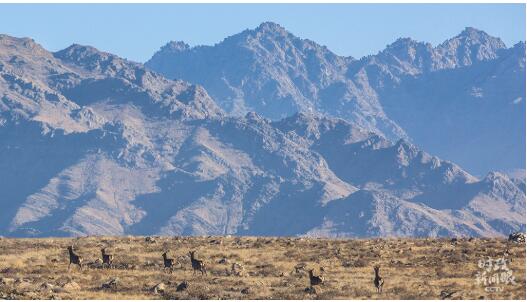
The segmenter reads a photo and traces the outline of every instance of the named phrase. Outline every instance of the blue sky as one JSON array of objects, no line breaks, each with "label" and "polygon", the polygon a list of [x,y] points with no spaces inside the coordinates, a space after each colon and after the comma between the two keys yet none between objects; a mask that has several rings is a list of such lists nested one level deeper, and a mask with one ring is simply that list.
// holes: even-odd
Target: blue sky
[{"label": "blue sky", "polygon": [[217,43],[227,36],[235,34],[247,28],[254,28],[263,21],[277,22],[297,36],[314,40],[340,55],[349,55],[359,58],[365,55],[374,54],[399,37],[409,37],[436,45],[448,38],[456,35],[468,26],[476,27],[501,38],[509,46],[525,38],[525,4],[295,4],[68,4],[0,4],[0,33],[21,37],[31,37],[48,49],[54,51],[64,48],[73,43],[92,45],[102,50],[111,52],[132,60],[143,62],[149,59],[153,53],[170,40],[181,40],[193,45],[209,45]]}]

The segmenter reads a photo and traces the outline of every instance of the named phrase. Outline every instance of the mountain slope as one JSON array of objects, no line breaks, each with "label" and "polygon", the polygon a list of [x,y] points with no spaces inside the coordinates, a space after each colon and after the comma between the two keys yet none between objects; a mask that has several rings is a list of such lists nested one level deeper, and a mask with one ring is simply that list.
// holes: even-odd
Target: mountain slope
[{"label": "mountain slope", "polygon": [[[5,37],[9,44],[2,61],[2,125],[0,129],[3,179],[0,190],[7,193],[0,201],[0,205],[7,210],[2,212],[2,231],[18,235],[103,234],[147,233],[220,234],[237,232],[244,228],[251,232],[272,232],[266,218],[259,209],[268,204],[293,210],[304,209],[302,196],[308,195],[312,206],[346,196],[355,188],[335,177],[321,156],[293,142],[256,115],[238,119],[226,118],[201,87],[178,81],[170,81],[135,64],[85,46],[75,45],[52,55],[35,44],[28,51],[25,40]],[[303,225],[299,222],[298,228],[276,229],[277,235],[302,233]],[[34,69],[43,70],[47,68],[53,72],[33,73]],[[13,57],[19,58],[20,62],[12,66]],[[291,215],[284,210],[281,215]]]},{"label": "mountain slope", "polygon": [[291,115],[299,111],[316,112],[324,112],[345,118],[361,127],[380,132],[391,138],[407,137],[399,127],[386,117],[373,91],[365,79],[359,74],[353,79],[345,77],[349,64],[355,61],[353,58],[337,56],[325,47],[308,40],[296,37],[277,24],[268,22],[253,30],[247,30],[228,38],[213,46],[200,46],[192,48],[182,42],[171,42],[166,45],[147,62],[146,66],[163,74],[169,78],[183,79],[203,85],[222,108],[231,114],[239,115],[249,111],[254,111],[270,119],[277,120]]},{"label": "mountain slope", "polygon": [[[240,117],[230,117],[223,112],[202,87],[182,81],[169,80],[137,64],[87,46],[74,45],[56,53],[49,53],[32,40],[2,36],[0,40],[0,157],[0,234],[23,236],[158,234],[204,235],[209,234],[269,235],[380,236],[424,236],[451,235],[484,236],[505,235],[514,230],[525,228],[525,191],[520,183],[496,172],[480,180],[456,165],[425,153],[404,140],[393,143],[377,132],[348,121],[315,114],[298,114],[275,122],[253,112]],[[368,223],[359,224],[341,213],[362,213]]]},{"label": "mountain slope", "polygon": [[417,145],[440,156],[455,161],[475,174],[483,175],[494,169],[510,172],[516,169],[525,169],[525,43],[522,42],[507,50],[501,40],[491,37],[483,32],[468,28],[459,35],[434,48],[429,45],[412,41],[399,41],[390,46],[369,62],[362,62],[363,67],[376,77],[369,77],[375,84],[383,109],[390,118],[403,128]]},{"label": "mountain slope", "polygon": [[477,175],[484,175],[492,170],[510,171],[525,168],[525,126],[525,47],[523,42],[509,49],[501,40],[476,29],[468,27],[458,35],[436,46],[406,38],[399,39],[377,54],[357,60],[336,55],[326,48],[312,41],[296,37],[277,24],[267,22],[252,30],[246,30],[228,38],[213,46],[190,47],[183,42],[171,42],[161,48],[145,65],[171,78],[177,78],[201,84],[227,113],[239,115],[251,110],[275,121],[298,112],[318,113],[345,119],[357,126],[382,135],[391,140],[405,139],[413,142],[422,148],[458,163]]}]

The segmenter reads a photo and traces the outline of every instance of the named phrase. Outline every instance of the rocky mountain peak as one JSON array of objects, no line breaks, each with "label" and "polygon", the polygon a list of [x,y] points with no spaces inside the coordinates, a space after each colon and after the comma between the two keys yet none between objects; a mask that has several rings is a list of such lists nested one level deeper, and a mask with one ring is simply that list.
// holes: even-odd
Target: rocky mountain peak
[{"label": "rocky mountain peak", "polygon": [[134,69],[140,67],[140,65],[126,60],[109,53],[101,51],[93,47],[76,44],[72,44],[72,45],[62,50],[52,53],[56,58],[67,64],[71,65],[75,68],[82,68],[84,71],[102,73],[113,76],[120,74],[133,72],[128,69]]},{"label": "rocky mountain peak", "polygon": [[13,37],[8,35],[2,34],[0,34],[0,43],[3,47],[8,46],[17,47],[21,47],[32,50],[43,50],[43,48],[33,39],[25,37],[23,38]]},{"label": "rocky mountain peak", "polygon": [[390,50],[405,49],[414,47],[419,44],[421,43],[409,37],[402,37],[404,38],[399,38],[395,41],[387,46],[385,50]]},{"label": "rocky mountain peak", "polygon": [[74,62],[82,62],[83,60],[96,58],[98,59],[111,57],[114,55],[104,52],[100,51],[94,47],[90,46],[82,45],[75,43],[64,49],[59,51],[55,52],[55,56],[63,60],[66,60]]},{"label": "rocky mountain peak", "polygon": [[387,61],[391,63],[391,64],[396,63],[403,69],[405,73],[418,73],[429,70],[433,54],[433,46],[429,43],[419,42],[410,38],[400,38],[388,46],[381,54],[381,56],[392,56],[396,58],[396,62]]},{"label": "rocky mountain peak", "polygon": [[492,43],[501,48],[505,48],[506,46],[501,39],[491,36],[484,31],[471,27],[466,27],[461,33],[457,35],[454,39],[461,39],[467,42],[474,44],[481,44]]},{"label": "rocky mountain peak", "polygon": [[10,35],[0,34],[0,56],[8,56],[15,55],[19,57],[27,55],[41,57],[51,57],[50,53],[34,40],[30,38],[21,38],[9,36]]},{"label": "rocky mountain peak", "polygon": [[521,41],[517,43],[511,48],[516,51],[520,54],[523,54],[525,58],[526,44],[526,42],[525,41]]},{"label": "rocky mountain peak", "polygon": [[443,61],[446,62],[447,67],[464,66],[471,65],[479,61],[484,61],[494,59],[498,57],[498,52],[506,47],[503,41],[499,38],[488,35],[486,32],[470,27],[468,27],[458,35],[453,38],[447,40],[441,44],[436,49],[438,55],[442,57]]},{"label": "rocky mountain peak", "polygon": [[276,34],[287,34],[287,32],[285,28],[279,24],[274,22],[271,22],[267,21],[269,22],[264,22],[259,25],[255,30],[255,31],[259,33]]},{"label": "rocky mountain peak", "polygon": [[189,45],[183,41],[171,41],[161,47],[160,52],[169,53],[178,53],[190,49],[190,45]]}]

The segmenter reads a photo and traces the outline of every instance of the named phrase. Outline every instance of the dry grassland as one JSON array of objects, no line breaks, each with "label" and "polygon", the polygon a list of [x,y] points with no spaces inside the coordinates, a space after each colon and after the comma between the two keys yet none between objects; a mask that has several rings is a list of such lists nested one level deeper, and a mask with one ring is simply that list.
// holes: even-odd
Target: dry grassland
[{"label": "dry grassland", "polygon": [[[147,239],[143,237],[87,237],[83,238],[16,239],[0,238],[0,299],[524,299],[526,294],[525,285],[525,244],[507,243],[506,239],[461,239],[453,243],[448,239],[393,239],[343,240],[290,238],[220,237],[151,237]],[[477,283],[477,275],[485,270],[479,261],[490,259],[495,260],[504,256],[514,280],[508,284],[501,283],[492,291]],[[196,249],[197,258],[205,261],[209,274],[194,273],[187,253]],[[66,249],[71,243],[86,265],[82,270],[72,266],[68,272],[69,257]],[[103,270],[99,259],[102,246],[114,256],[114,268]],[[382,293],[377,293],[373,283],[373,265],[380,265],[380,274],[385,283]],[[161,254],[167,250],[175,262],[173,273],[164,271]],[[326,280],[311,290],[307,270],[312,269]],[[178,291],[177,287],[184,282],[188,287]]]}]

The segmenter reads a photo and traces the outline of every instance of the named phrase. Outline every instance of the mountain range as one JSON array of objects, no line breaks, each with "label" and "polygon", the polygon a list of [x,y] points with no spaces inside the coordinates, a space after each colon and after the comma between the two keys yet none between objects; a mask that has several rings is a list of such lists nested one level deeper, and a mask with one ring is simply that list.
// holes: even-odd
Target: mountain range
[{"label": "mountain range", "polygon": [[[430,126],[430,131],[461,119],[461,115],[444,122],[454,102],[469,102],[461,92],[475,82],[480,86],[481,117],[506,103],[495,104],[498,94],[523,97],[510,103],[509,124],[495,124],[494,142],[482,141],[494,133],[482,133],[465,144],[494,144],[497,151],[509,140],[513,149],[521,144],[514,133],[525,133],[524,128],[502,133],[524,118],[525,93],[516,77],[525,77],[525,44],[507,48],[496,38],[479,40],[484,33],[470,28],[438,48],[403,38],[376,56],[356,59],[337,56],[312,41],[297,38],[275,23],[264,23],[254,30],[245,31],[214,46],[191,47],[178,41],[167,44],[145,66],[90,47],[76,44],[57,52],[49,52],[31,39],[0,35],[0,208],[0,234],[11,236],[60,236],[150,234],[179,235],[253,235],[347,237],[393,236],[502,236],[525,227],[525,179],[493,171],[480,178],[452,162],[426,153],[413,130],[404,123],[403,108],[422,115],[422,121],[435,112],[439,115]],[[436,104],[415,105],[432,88],[436,89],[430,102],[440,102],[440,92],[455,96],[438,109]],[[492,119],[500,120],[502,112],[494,110]],[[436,135],[469,135],[464,132]],[[452,76],[462,77],[464,81],[453,81]],[[503,163],[522,160],[506,158]]]},{"label": "mountain range", "polygon": [[458,35],[436,46],[406,38],[399,39],[377,54],[358,59],[336,55],[326,47],[309,40],[296,37],[278,24],[267,22],[252,30],[247,30],[227,38],[216,45],[191,47],[183,42],[170,42],[161,48],[145,65],[169,78],[177,78],[202,85],[222,109],[231,114],[241,115],[251,110],[275,121],[298,112],[311,112],[342,118],[358,126],[380,134],[394,141],[402,138],[411,141],[422,148],[461,165],[474,174],[482,176],[493,170],[508,172],[525,168],[525,42],[520,42],[509,49],[500,39],[473,28],[467,28]]}]

